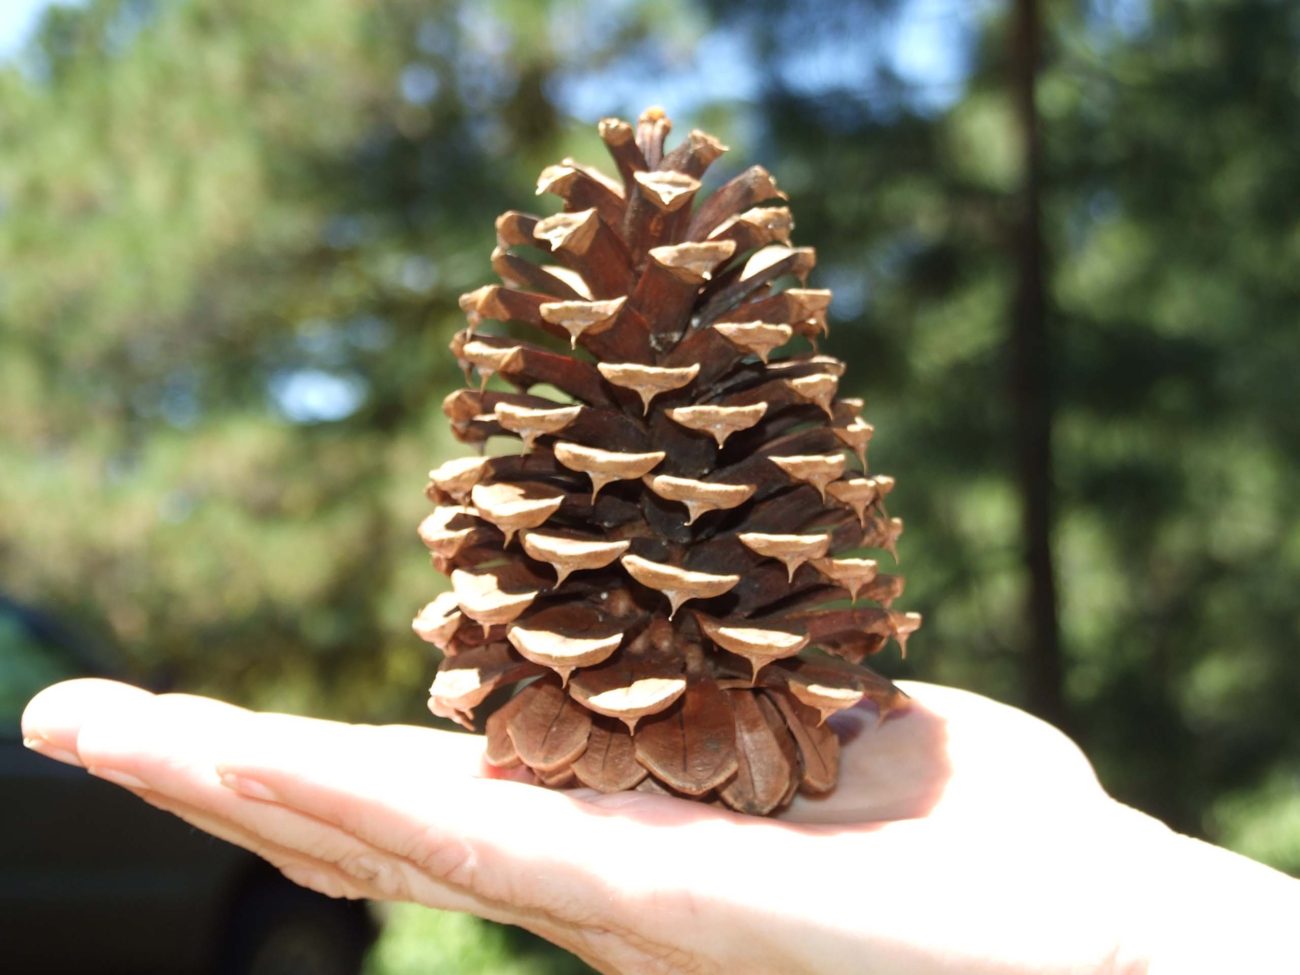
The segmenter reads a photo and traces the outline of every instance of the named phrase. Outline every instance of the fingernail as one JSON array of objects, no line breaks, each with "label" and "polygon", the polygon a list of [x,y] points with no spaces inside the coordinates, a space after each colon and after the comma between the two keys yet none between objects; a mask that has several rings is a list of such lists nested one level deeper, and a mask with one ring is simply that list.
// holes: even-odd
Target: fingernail
[{"label": "fingernail", "polygon": [[223,785],[232,790],[248,797],[269,802],[278,802],[279,798],[274,791],[263,783],[243,775],[231,772],[219,772],[220,778]]},{"label": "fingernail", "polygon": [[23,737],[23,743],[25,747],[44,756],[66,764],[82,768],[83,764],[75,753],[56,746],[43,737],[32,735]]},{"label": "fingernail", "polygon": [[139,790],[150,791],[151,787],[134,775],[116,769],[89,767],[87,770],[90,774],[127,789],[135,791]]},{"label": "fingernail", "polygon": [[280,867],[281,873],[294,883],[331,897],[340,897],[347,896],[349,892],[339,879],[316,867],[298,864],[286,864]]}]

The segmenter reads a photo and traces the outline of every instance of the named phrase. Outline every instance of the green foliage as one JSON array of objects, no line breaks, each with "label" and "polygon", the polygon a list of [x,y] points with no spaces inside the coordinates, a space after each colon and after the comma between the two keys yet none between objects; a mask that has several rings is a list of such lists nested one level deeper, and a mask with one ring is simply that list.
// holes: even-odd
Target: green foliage
[{"label": "green foliage", "polygon": [[367,958],[366,975],[465,975],[469,973],[490,973],[494,975],[585,975],[593,971],[572,956],[559,953],[545,942],[519,929],[490,923],[469,915],[427,910],[411,904],[394,904],[385,909],[383,936]]},{"label": "green foliage", "polygon": [[[1081,727],[1120,794],[1188,829],[1215,828],[1203,815],[1220,791],[1256,788],[1300,757],[1300,660],[1295,595],[1300,577],[1300,436],[1294,393],[1300,348],[1294,339],[1300,302],[1294,210],[1285,186],[1296,178],[1300,139],[1290,123],[1300,102],[1294,82],[1295,8],[1271,3],[1154,4],[1149,27],[1134,40],[1100,39],[1089,52],[1065,35],[1049,89],[1052,170],[1057,174],[1052,200],[1059,324],[1061,557],[1079,569],[1065,601]],[[1291,857],[1272,862],[1300,871],[1293,841]]]},{"label": "green foliage", "polygon": [[[1294,596],[1300,585],[1300,421],[1294,376],[1300,373],[1300,301],[1294,197],[1299,153],[1295,5],[1260,2],[1153,3],[1141,23],[1111,21],[1098,5],[1046,5],[1046,55],[1037,93],[1046,153],[1044,206],[1055,423],[1056,555],[1071,726],[1113,792],[1187,830],[1239,844],[1283,868],[1300,872],[1292,813],[1300,751],[1300,624]],[[1019,665],[1028,640],[1006,344],[1015,264],[1012,196],[1021,183],[1009,97],[1003,10],[981,25],[969,89],[947,110],[932,114],[915,108],[905,86],[812,90],[778,70],[764,89],[763,112],[776,172],[817,173],[792,189],[801,238],[819,246],[821,268],[866,298],[832,329],[831,349],[847,359],[879,432],[872,449],[877,466],[900,477],[891,505],[908,520],[902,550],[911,603],[928,616],[916,646],[916,673],[1026,704]],[[771,51],[814,14],[841,31],[840,14],[804,0],[767,0],[758,14],[716,9]],[[847,56],[849,41],[821,41],[828,56]]]},{"label": "green foliage", "polygon": [[[0,523],[7,525],[3,584],[18,595],[66,609],[112,634],[135,668],[259,703],[366,715],[416,713],[432,661],[405,623],[437,586],[411,528],[425,512],[420,474],[451,447],[438,406],[455,375],[444,345],[459,320],[456,295],[486,279],[494,210],[523,190],[559,146],[556,119],[538,87],[551,55],[533,41],[527,5],[196,2],[160,5],[104,0],[79,10],[53,10],[27,78],[9,70],[2,84],[15,95],[0,127],[6,146],[0,252],[5,269],[0,338]],[[292,390],[306,381],[338,390],[357,410],[294,405]]]}]

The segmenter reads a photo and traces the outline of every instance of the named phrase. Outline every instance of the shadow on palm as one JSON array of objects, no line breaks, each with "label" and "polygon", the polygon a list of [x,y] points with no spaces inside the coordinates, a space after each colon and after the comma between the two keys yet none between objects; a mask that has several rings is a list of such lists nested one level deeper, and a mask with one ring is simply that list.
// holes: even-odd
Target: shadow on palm
[{"label": "shadow on palm", "polygon": [[[840,784],[827,795],[799,795],[776,821],[818,828],[876,827],[889,822],[952,816],[978,818],[993,812],[1008,818],[1104,797],[1091,767],[1077,747],[1055,728],[1023,712],[969,693],[936,685],[904,684],[913,698],[909,707],[880,720],[873,709],[863,706],[838,714],[830,720],[841,742]],[[714,807],[643,793],[604,795],[581,788],[570,794],[594,805],[653,824],[670,825],[710,818],[747,822],[768,822]]]}]

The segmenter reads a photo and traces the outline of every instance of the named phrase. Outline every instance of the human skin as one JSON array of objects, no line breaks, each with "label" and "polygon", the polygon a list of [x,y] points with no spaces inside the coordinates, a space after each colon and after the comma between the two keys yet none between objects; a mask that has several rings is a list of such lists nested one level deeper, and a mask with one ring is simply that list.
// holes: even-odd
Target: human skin
[{"label": "human skin", "polygon": [[145,800],[264,857],[292,879],[329,895],[414,901],[526,927],[609,973],[975,974],[1300,972],[1300,882],[1241,857],[1177,834],[1107,796],[1082,753],[1063,734],[1024,713],[973,694],[929,684],[903,683],[912,704],[882,723],[866,708],[842,714],[836,725],[844,745],[840,784],[827,798],[799,798],[780,818],[764,819],[654,794],[546,790],[483,765],[481,738],[419,727],[354,725],[246,710],[204,697],[160,695],[104,680],[78,680],[52,686],[31,701],[22,720],[28,746],[121,785]]}]

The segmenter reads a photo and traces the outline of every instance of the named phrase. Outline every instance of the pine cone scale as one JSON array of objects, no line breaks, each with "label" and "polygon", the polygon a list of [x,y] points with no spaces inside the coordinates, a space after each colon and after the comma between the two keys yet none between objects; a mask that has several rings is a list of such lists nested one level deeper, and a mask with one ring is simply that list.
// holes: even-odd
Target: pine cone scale
[{"label": "pine cone scale", "polygon": [[649,773],[647,769],[636,760],[636,750],[631,733],[617,720],[598,715],[594,717],[587,749],[573,765],[573,770],[577,778],[585,785],[603,792],[614,792],[634,789]]},{"label": "pine cone scale", "polygon": [[764,696],[741,689],[725,691],[733,713],[736,738],[737,775],[720,789],[720,796],[727,805],[738,811],[755,815],[767,815],[783,805],[790,782],[798,780],[799,759],[794,742],[779,714]]},{"label": "pine cone scale", "polygon": [[734,715],[723,691],[713,681],[690,684],[681,699],[661,714],[644,722],[634,737],[636,760],[662,782],[677,792],[692,796],[701,796],[724,784],[734,776],[738,768]]}]

